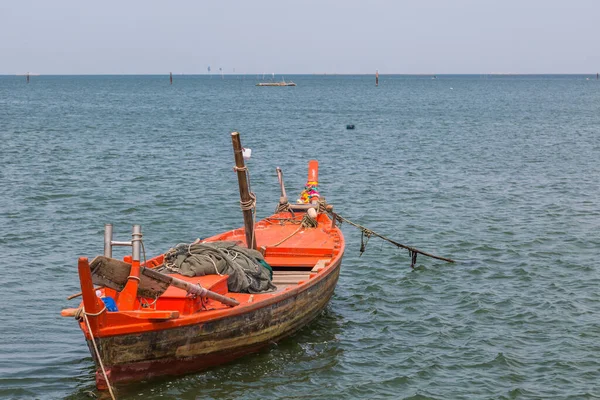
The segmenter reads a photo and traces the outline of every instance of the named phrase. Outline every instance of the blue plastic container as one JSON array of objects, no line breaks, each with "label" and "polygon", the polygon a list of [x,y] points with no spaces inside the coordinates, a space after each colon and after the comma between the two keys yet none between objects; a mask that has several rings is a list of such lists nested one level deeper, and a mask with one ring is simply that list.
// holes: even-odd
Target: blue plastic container
[{"label": "blue plastic container", "polygon": [[101,299],[104,303],[107,309],[107,311],[111,312],[115,312],[119,310],[118,309],[115,300],[111,297],[102,297]]}]

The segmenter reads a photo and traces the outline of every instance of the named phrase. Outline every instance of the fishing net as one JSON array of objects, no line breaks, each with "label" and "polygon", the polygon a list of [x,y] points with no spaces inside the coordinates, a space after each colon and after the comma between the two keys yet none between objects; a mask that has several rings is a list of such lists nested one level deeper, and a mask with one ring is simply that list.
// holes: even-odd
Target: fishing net
[{"label": "fishing net", "polygon": [[164,254],[164,264],[158,270],[164,272],[178,273],[185,276],[200,276],[212,274],[228,275],[228,288],[229,292],[252,293],[259,293],[277,289],[272,283],[272,269],[265,261],[263,255],[258,251],[239,246],[234,242],[222,242],[179,244]]}]

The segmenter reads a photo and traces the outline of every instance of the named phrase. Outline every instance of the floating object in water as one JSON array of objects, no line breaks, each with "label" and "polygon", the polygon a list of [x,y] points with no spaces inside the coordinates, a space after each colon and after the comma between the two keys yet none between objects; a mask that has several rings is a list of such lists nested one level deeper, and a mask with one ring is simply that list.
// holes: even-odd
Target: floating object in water
[{"label": "floating object in water", "polygon": [[346,129],[348,130],[352,130],[355,129],[355,125],[353,124],[348,124],[347,126],[346,124]]},{"label": "floating object in water", "polygon": [[376,82],[376,86],[378,86],[378,82],[379,78],[378,70],[376,70],[375,78]]},{"label": "floating object in water", "polygon": [[[96,363],[96,384],[98,388],[111,390],[111,383],[147,380],[153,377],[191,373],[224,363],[256,351],[292,334],[316,318],[327,305],[337,284],[345,247],[345,240],[334,216],[328,215],[334,210],[321,199],[315,189],[309,193],[310,202],[306,204],[290,204],[285,195],[282,173],[278,171],[282,193],[277,209],[273,215],[254,223],[255,196],[249,191],[248,174],[238,133],[233,132],[232,139],[245,227],[228,231],[194,243],[218,246],[237,243],[236,264],[241,261],[243,253],[251,254],[266,270],[272,269],[271,283],[277,288],[268,292],[242,293],[229,290],[228,274],[218,268],[218,260],[209,262],[211,271],[205,275],[192,276],[182,275],[183,267],[169,261],[172,255],[170,251],[147,260],[140,257],[143,247],[141,227],[134,224],[131,242],[112,241],[112,225],[107,225],[104,237],[105,253],[91,262],[86,258],[79,258],[78,269],[83,300],[78,309],[64,309],[60,315],[76,317]],[[112,258],[112,246],[132,246],[132,254],[121,261]],[[312,189],[318,186],[318,162],[310,160],[308,180]],[[109,297],[116,301],[112,312],[106,304]],[[97,296],[95,285],[105,286]]]}]

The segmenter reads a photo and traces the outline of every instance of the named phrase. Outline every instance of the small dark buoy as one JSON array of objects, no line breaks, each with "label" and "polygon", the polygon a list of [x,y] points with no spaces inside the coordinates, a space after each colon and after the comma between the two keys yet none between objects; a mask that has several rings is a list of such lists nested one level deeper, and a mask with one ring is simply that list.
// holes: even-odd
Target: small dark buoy
[{"label": "small dark buoy", "polygon": [[351,130],[355,129],[355,125],[351,124],[347,124],[349,125],[346,125],[346,129]]}]

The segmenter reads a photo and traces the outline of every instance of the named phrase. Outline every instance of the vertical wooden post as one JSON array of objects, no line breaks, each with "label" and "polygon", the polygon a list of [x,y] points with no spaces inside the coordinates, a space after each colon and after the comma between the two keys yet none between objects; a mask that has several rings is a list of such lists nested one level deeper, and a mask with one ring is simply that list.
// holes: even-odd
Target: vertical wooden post
[{"label": "vertical wooden post", "polygon": [[26,75],[26,82],[29,83],[30,83],[30,76],[29,71]]},{"label": "vertical wooden post", "polygon": [[378,81],[379,77],[378,70],[376,70],[376,76],[375,74],[376,80],[376,86],[378,86]]},{"label": "vertical wooden post", "polygon": [[[253,200],[249,190],[246,171],[242,151],[242,146],[238,132],[232,132],[231,134],[235,160],[238,179],[241,203],[244,204],[249,204]],[[242,207],[244,222],[246,241],[247,247],[253,249],[257,249],[254,231],[253,210],[249,207]]]}]

